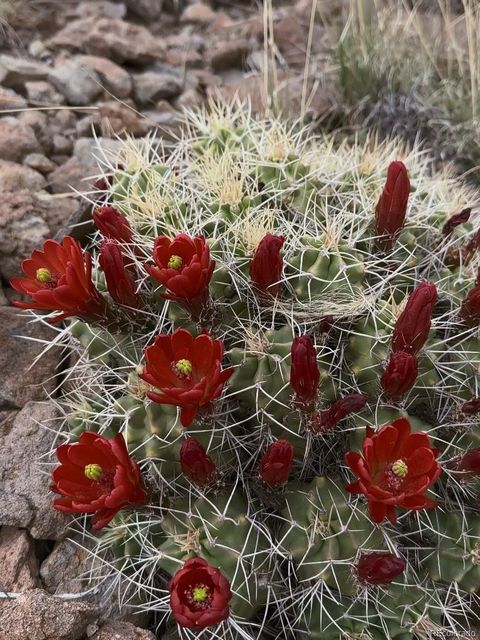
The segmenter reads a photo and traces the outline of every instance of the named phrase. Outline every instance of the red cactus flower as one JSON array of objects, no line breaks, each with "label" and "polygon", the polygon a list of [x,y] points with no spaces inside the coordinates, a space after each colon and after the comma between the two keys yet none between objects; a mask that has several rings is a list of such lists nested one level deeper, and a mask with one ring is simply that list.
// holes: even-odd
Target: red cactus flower
[{"label": "red cactus flower", "polygon": [[148,397],[157,403],[176,405],[182,410],[180,416],[183,427],[187,427],[191,424],[200,408],[207,405],[221,394],[225,383],[233,373],[233,368],[222,370],[221,365],[224,350],[222,341],[212,339],[209,334],[203,333],[195,338],[186,330],[178,329],[172,335],[162,334],[157,337],[154,344],[146,349],[145,356],[147,363],[140,377],[148,383],[159,388],[161,392],[148,391]]},{"label": "red cactus flower", "polygon": [[442,229],[442,235],[446,236],[450,235],[456,227],[468,221],[470,217],[472,208],[465,208],[460,212],[450,217],[444,225]]},{"label": "red cactus flower", "polygon": [[473,235],[464,247],[461,248],[461,252],[462,258],[464,265],[469,264],[476,253],[480,247],[480,228]]},{"label": "red cactus flower", "polygon": [[105,527],[120,510],[130,505],[144,503],[146,498],[141,479],[141,474],[137,463],[129,456],[123,434],[118,434],[111,440],[95,433],[86,430],[75,444],[65,444],[58,447],[56,451],[60,466],[54,469],[52,490],[62,496],[54,500],[54,508],[65,513],[93,513],[93,530],[97,531]]},{"label": "red cactus flower", "polygon": [[402,351],[408,353],[417,354],[424,345],[428,337],[431,325],[432,314],[437,300],[437,290],[435,284],[428,282],[421,282],[410,295],[403,311],[397,319],[394,330],[392,340],[392,346],[394,352]]},{"label": "red cactus flower", "polygon": [[400,351],[392,353],[388,364],[381,378],[381,385],[387,397],[393,400],[397,400],[403,397],[413,386],[418,374],[418,362],[417,357],[413,354]]},{"label": "red cactus flower", "polygon": [[232,596],[229,583],[219,570],[209,565],[204,559],[196,557],[187,560],[183,566],[173,577],[169,584],[170,602],[171,611],[176,621],[180,626],[188,628],[201,629],[215,625],[228,618],[229,614],[229,603]]},{"label": "red cactus flower", "polygon": [[136,287],[135,282],[125,267],[126,260],[118,241],[112,239],[103,241],[100,251],[99,260],[100,266],[104,274],[108,290],[110,294],[115,302],[129,307],[138,308],[140,305],[140,298],[136,291]]},{"label": "red cactus flower", "polygon": [[316,357],[316,351],[310,336],[304,335],[296,338],[292,341],[291,352],[291,360],[290,383],[296,394],[296,401],[303,405],[307,408],[315,402],[320,378],[320,374]]},{"label": "red cactus flower", "polygon": [[370,515],[377,524],[387,517],[392,523],[396,523],[396,507],[402,507],[409,510],[415,510],[433,508],[438,503],[423,494],[438,479],[442,470],[436,459],[439,450],[431,448],[428,434],[421,432],[411,433],[411,426],[407,419],[401,418],[388,425],[383,426],[377,433],[370,427],[366,427],[366,434],[363,444],[363,456],[351,451],[347,453],[345,458],[347,465],[359,479],[345,487],[349,492],[365,495],[368,501]]},{"label": "red cactus flower", "polygon": [[475,448],[469,450],[465,453],[457,460],[456,467],[457,470],[462,472],[463,479],[466,480],[470,479],[476,476],[480,475],[480,448]]},{"label": "red cactus flower", "polygon": [[349,415],[363,409],[367,402],[368,398],[362,394],[350,394],[330,405],[328,409],[316,412],[311,418],[308,425],[309,430],[314,433],[321,433],[329,430],[335,427],[338,423]]},{"label": "red cactus flower", "polygon": [[179,234],[173,240],[164,236],[155,239],[153,255],[155,266],[146,265],[145,268],[152,277],[167,288],[168,292],[163,297],[181,302],[195,315],[199,314],[205,306],[208,299],[208,288],[216,263],[210,258],[210,250],[204,238],[200,236],[193,238],[185,234]]},{"label": "red cactus flower", "polygon": [[373,585],[389,584],[404,571],[406,564],[404,560],[390,553],[369,552],[371,553],[362,553],[356,565],[356,572],[360,582]]},{"label": "red cactus flower", "polygon": [[410,183],[407,170],[403,162],[395,161],[389,165],[387,173],[387,179],[382,193],[377,204],[375,214],[375,221],[377,240],[378,245],[384,250],[391,248],[396,237],[404,225],[407,209],[410,187]]},{"label": "red cactus flower", "polygon": [[292,466],[294,454],[294,448],[291,443],[283,439],[279,439],[268,447],[266,452],[261,459],[259,472],[261,477],[266,484],[273,486],[277,486],[287,482]]},{"label": "red cactus flower", "polygon": [[183,443],[180,450],[180,462],[182,471],[191,481],[200,486],[207,486],[213,481],[216,475],[216,466],[213,460],[207,454],[203,446],[195,438],[189,437]]},{"label": "red cactus flower", "polygon": [[34,250],[31,257],[22,262],[22,270],[27,278],[15,277],[11,279],[10,284],[16,291],[30,296],[31,301],[14,300],[13,304],[20,308],[47,311],[56,311],[61,312],[52,318],[50,322],[58,322],[70,316],[75,316],[85,321],[91,322],[104,320],[107,313],[107,303],[95,286],[92,281],[92,258],[88,252],[83,252],[79,242],[67,235],[61,244],[50,239],[44,243],[43,251]]},{"label": "red cactus flower", "polygon": [[478,284],[473,288],[471,289],[462,303],[460,309],[460,315],[461,317],[467,325],[472,327],[477,326],[480,322],[480,285]]},{"label": "red cactus flower", "polygon": [[267,233],[260,242],[250,262],[249,269],[252,282],[261,292],[269,294],[276,297],[280,291],[283,262],[280,252],[284,242],[283,236],[278,236]]},{"label": "red cactus flower", "polygon": [[133,232],[128,220],[118,211],[112,206],[97,207],[93,214],[94,221],[97,227],[105,238],[117,240],[121,243],[127,244],[132,242]]}]

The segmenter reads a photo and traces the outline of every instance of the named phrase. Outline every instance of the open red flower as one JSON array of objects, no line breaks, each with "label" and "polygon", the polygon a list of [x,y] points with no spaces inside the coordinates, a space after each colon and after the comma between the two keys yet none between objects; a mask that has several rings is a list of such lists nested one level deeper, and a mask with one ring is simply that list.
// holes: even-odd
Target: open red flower
[{"label": "open red flower", "polygon": [[288,479],[292,466],[294,454],[294,447],[286,440],[280,439],[269,446],[266,452],[263,456],[260,463],[260,476],[266,484],[273,486],[284,484]]},{"label": "open red flower", "polygon": [[170,602],[171,610],[176,621],[182,627],[197,629],[202,629],[219,623],[228,618],[229,614],[229,603],[232,596],[229,582],[219,570],[209,565],[204,559],[196,557],[187,560],[183,566],[173,577],[169,584]]},{"label": "open red flower", "polygon": [[406,215],[410,188],[410,184],[407,170],[404,164],[400,161],[394,161],[388,166],[387,179],[383,191],[376,206],[375,217],[376,233],[378,237],[377,242],[380,247],[385,250],[391,247],[394,240],[403,227]]},{"label": "open red flower", "polygon": [[357,576],[361,582],[374,585],[389,584],[404,571],[406,564],[404,560],[390,553],[369,552],[371,553],[362,553],[357,563],[356,568]]},{"label": "open red flower", "polygon": [[411,427],[408,419],[400,418],[391,424],[383,426],[377,433],[370,427],[366,427],[366,436],[363,443],[363,455],[351,451],[346,454],[346,463],[359,479],[345,488],[352,493],[365,495],[368,501],[370,515],[375,522],[381,522],[386,517],[394,524],[396,520],[396,507],[402,507],[408,510],[415,510],[433,508],[438,503],[424,495],[428,488],[438,479],[442,470],[436,459],[439,450],[431,448],[428,434],[421,432],[411,433]]},{"label": "open red flower", "polygon": [[117,240],[122,243],[131,243],[133,235],[132,229],[127,219],[121,213],[111,206],[97,207],[93,213],[94,221],[97,227],[105,238]]},{"label": "open red flower", "polygon": [[207,486],[216,478],[216,466],[213,460],[207,454],[203,446],[194,437],[188,437],[182,444],[180,451],[180,462],[182,471],[191,481],[200,486]]},{"label": "open red flower", "polygon": [[280,254],[281,249],[284,243],[284,237],[267,233],[260,242],[250,262],[249,269],[252,281],[260,291],[276,296],[279,295],[283,265],[283,259]]},{"label": "open red flower", "polygon": [[119,511],[129,505],[144,503],[146,498],[142,485],[141,474],[137,463],[129,456],[123,434],[118,434],[112,439],[107,439],[98,434],[86,431],[80,437],[76,444],[65,444],[58,447],[56,452],[60,465],[53,472],[52,490],[62,496],[54,500],[54,508],[65,513],[93,513],[93,530],[99,530],[106,526]]},{"label": "open red flower", "polygon": [[437,300],[437,290],[435,284],[430,282],[421,282],[410,295],[404,309],[396,321],[392,338],[392,346],[394,352],[401,351],[408,353],[416,354],[422,349],[428,337],[431,325],[432,314]]},{"label": "open red flower", "polygon": [[155,266],[146,265],[145,268],[152,277],[168,289],[168,293],[164,294],[164,298],[180,301],[195,314],[199,313],[204,307],[208,298],[208,288],[216,263],[210,258],[210,250],[204,238],[200,236],[193,238],[183,233],[176,236],[173,240],[164,236],[155,239],[153,255]]},{"label": "open red flower", "polygon": [[315,403],[320,376],[319,368],[318,368],[316,351],[311,338],[306,335],[294,338],[291,348],[291,359],[290,386],[294,389],[296,396],[295,400],[307,408]]},{"label": "open red flower", "polygon": [[135,282],[131,275],[125,267],[126,260],[123,254],[120,244],[116,240],[110,239],[104,241],[101,246],[99,257],[99,264],[104,274],[108,290],[111,296],[115,302],[128,307],[137,308],[140,306],[140,298],[136,290]]},{"label": "open red flower", "polygon": [[56,311],[61,312],[52,318],[51,322],[58,322],[70,316],[75,316],[85,321],[99,321],[105,318],[107,311],[107,303],[92,281],[92,257],[87,251],[83,252],[79,242],[67,235],[61,244],[51,239],[44,242],[43,251],[34,250],[31,257],[22,262],[22,269],[27,278],[15,277],[9,282],[15,290],[31,297],[31,301],[13,300],[14,305],[21,308],[48,311]]},{"label": "open red flower", "polygon": [[148,397],[158,403],[175,405],[181,408],[180,418],[184,427],[189,426],[194,419],[200,407],[205,406],[221,395],[225,383],[233,373],[233,368],[222,370],[221,365],[224,350],[222,341],[213,339],[207,332],[194,338],[187,330],[178,329],[172,335],[162,334],[157,337],[154,344],[145,350],[146,363],[141,378],[148,383],[159,388],[161,392],[149,391]]}]

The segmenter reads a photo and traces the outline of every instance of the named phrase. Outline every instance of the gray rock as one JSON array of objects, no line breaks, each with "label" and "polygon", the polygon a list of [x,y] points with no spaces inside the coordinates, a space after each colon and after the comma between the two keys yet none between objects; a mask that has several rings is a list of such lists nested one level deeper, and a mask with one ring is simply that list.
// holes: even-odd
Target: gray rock
[{"label": "gray rock", "polygon": [[156,640],[156,636],[148,630],[137,627],[128,622],[120,621],[110,621],[103,625],[96,633],[91,636],[91,640]]},{"label": "gray rock", "polygon": [[89,137],[77,139],[74,145],[74,156],[86,167],[91,167],[93,162],[97,167],[97,162],[96,157],[101,157],[103,153],[112,158],[114,158],[119,154],[122,144],[119,140],[115,140],[106,138],[98,138],[98,144],[102,150],[100,150],[95,142]]},{"label": "gray rock", "polygon": [[24,97],[20,95],[13,90],[2,87],[0,87],[0,110],[15,109],[21,109],[27,107],[27,102]]},{"label": "gray rock", "polygon": [[19,592],[40,586],[38,562],[36,557],[33,541],[26,531],[19,530],[9,527],[3,527],[0,532],[0,588],[8,592]]},{"label": "gray rock", "polygon": [[78,56],[77,60],[86,67],[96,74],[107,91],[117,98],[124,99],[130,96],[132,89],[132,80],[130,74],[124,69],[107,58],[96,56]]},{"label": "gray rock", "polygon": [[87,628],[96,618],[96,611],[90,604],[79,601],[66,601],[49,595],[40,589],[35,589],[22,594],[19,598],[5,603],[0,609],[0,637],[10,640],[80,640],[85,633]]},{"label": "gray rock", "polygon": [[93,70],[89,69],[77,59],[72,59],[55,68],[49,76],[49,80],[60,93],[65,96],[68,103],[72,105],[88,105],[103,91],[97,74]]},{"label": "gray rock", "polygon": [[148,71],[143,73],[133,76],[134,84],[134,92],[136,101],[142,105],[152,104],[161,99],[169,99],[174,98],[182,92],[183,86],[181,79],[172,74],[162,72]]},{"label": "gray rock", "polygon": [[65,97],[55,89],[51,83],[46,81],[33,81],[24,83],[28,99],[29,102],[37,106],[50,105],[60,105],[65,103]]},{"label": "gray rock", "polygon": [[27,155],[24,159],[23,163],[27,166],[43,174],[48,174],[56,168],[56,164],[44,155],[40,153],[32,153]]},{"label": "gray rock", "polygon": [[17,162],[22,161],[27,154],[41,151],[40,145],[32,128],[17,119],[13,117],[0,118],[0,157],[4,160]]},{"label": "gray rock", "polygon": [[24,189],[34,192],[41,191],[46,185],[45,178],[39,173],[30,168],[5,160],[0,160],[0,192],[15,192]]},{"label": "gray rock", "polygon": [[126,0],[126,4],[129,10],[135,15],[147,21],[154,20],[160,17],[161,11],[162,13],[163,0]]},{"label": "gray rock", "polygon": [[216,13],[212,10],[210,6],[203,2],[199,1],[186,7],[182,14],[181,19],[184,22],[190,22],[198,24],[209,24],[215,21]]},{"label": "gray rock", "polygon": [[99,17],[104,17],[112,19],[120,19],[126,16],[126,8],[125,4],[118,2],[112,2],[108,0],[90,0],[88,1],[81,2],[76,6],[72,6],[73,12],[72,17],[77,17],[84,18],[92,16]]},{"label": "gray rock", "polygon": [[250,43],[245,39],[236,38],[216,43],[209,53],[208,60],[211,67],[216,72],[234,68],[243,68],[246,59],[250,51]]},{"label": "gray rock", "polygon": [[122,20],[114,19],[89,17],[77,20],[70,23],[49,40],[49,46],[57,48],[65,48],[71,51],[77,51],[108,58],[120,63],[130,63],[134,65],[145,65],[163,57],[165,48],[164,44],[153,36],[145,27],[132,24]]},{"label": "gray rock", "polygon": [[86,586],[85,574],[92,568],[92,557],[86,549],[73,543],[69,540],[64,540],[57,543],[52,551],[42,564],[40,570],[40,574],[45,588],[50,594],[71,593],[79,593],[85,590]]},{"label": "gray rock", "polygon": [[[56,437],[54,432],[59,426],[59,412],[52,403],[29,402],[16,416],[12,429],[1,441],[2,456],[0,460],[0,524],[28,529],[34,539],[58,539],[64,537],[69,523],[69,517],[52,509],[52,495],[49,490],[50,482],[50,468],[42,464],[41,457],[46,455],[54,446]],[[15,362],[17,380],[26,379],[18,370],[18,363]]]},{"label": "gray rock", "polygon": [[17,90],[22,90],[26,82],[34,80],[42,80],[46,79],[50,71],[50,67],[43,63],[36,61],[4,54],[0,54],[0,83],[5,87]]},{"label": "gray rock", "polygon": [[2,203],[0,210],[0,275],[7,280],[11,277],[20,273],[20,261],[30,256],[34,248],[39,248],[48,237],[52,237],[65,222],[77,210],[78,204],[74,198],[56,198],[44,192],[36,194],[26,189],[0,193],[0,199]]}]

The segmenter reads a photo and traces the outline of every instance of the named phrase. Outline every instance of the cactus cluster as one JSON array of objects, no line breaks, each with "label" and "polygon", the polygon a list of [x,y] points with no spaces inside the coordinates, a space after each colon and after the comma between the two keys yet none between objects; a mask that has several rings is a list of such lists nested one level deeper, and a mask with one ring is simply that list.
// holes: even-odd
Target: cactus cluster
[{"label": "cactus cluster", "polygon": [[[464,210],[475,204],[479,194],[448,173],[433,172],[426,152],[371,138],[356,144],[313,136],[309,130],[275,117],[255,119],[245,107],[215,104],[188,115],[182,138],[169,150],[151,141],[125,144],[124,154],[103,170],[103,190],[93,192],[97,229],[90,246],[93,294],[80,286],[70,262],[64,274],[46,246],[23,270],[36,284],[14,281],[13,286],[32,297],[36,309],[63,311],[62,339],[71,351],[71,365],[61,400],[67,443],[60,449],[56,507],[81,513],[93,513],[99,493],[112,491],[101,504],[116,511],[98,535],[98,550],[126,595],[133,590],[144,609],[154,613],[160,629],[178,626],[180,637],[243,639],[425,639],[468,630],[480,580],[479,448],[480,297],[478,293],[478,214]],[[115,439],[121,433],[131,460],[127,463]],[[93,296],[94,308],[80,302]],[[62,295],[68,295],[69,307],[62,306]]]}]

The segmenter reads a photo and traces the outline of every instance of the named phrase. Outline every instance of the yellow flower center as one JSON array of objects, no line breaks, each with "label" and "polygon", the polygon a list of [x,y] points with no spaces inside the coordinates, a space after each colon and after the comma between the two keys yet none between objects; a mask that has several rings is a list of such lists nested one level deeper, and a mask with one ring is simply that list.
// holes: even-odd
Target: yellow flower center
[{"label": "yellow flower center", "polygon": [[52,278],[51,272],[46,268],[38,268],[36,272],[36,279],[41,283],[47,283],[51,282]]},{"label": "yellow flower center", "polygon": [[179,359],[175,364],[175,368],[177,372],[178,373],[185,376],[189,376],[192,372],[192,362],[186,359]]},{"label": "yellow flower center", "polygon": [[84,469],[84,473],[87,478],[94,481],[98,481],[103,475],[103,470],[101,466],[97,464],[87,464]]},{"label": "yellow flower center", "polygon": [[395,476],[403,478],[407,475],[408,471],[408,467],[404,461],[400,459],[396,461],[395,461],[392,466],[392,471]]},{"label": "yellow flower center", "polygon": [[205,602],[208,598],[209,594],[209,590],[208,587],[204,586],[197,586],[192,589],[192,600],[197,603],[201,603]]},{"label": "yellow flower center", "polygon": [[177,270],[181,269],[182,265],[183,265],[183,261],[181,257],[176,255],[172,255],[169,260],[168,263],[168,268],[174,269]]}]

